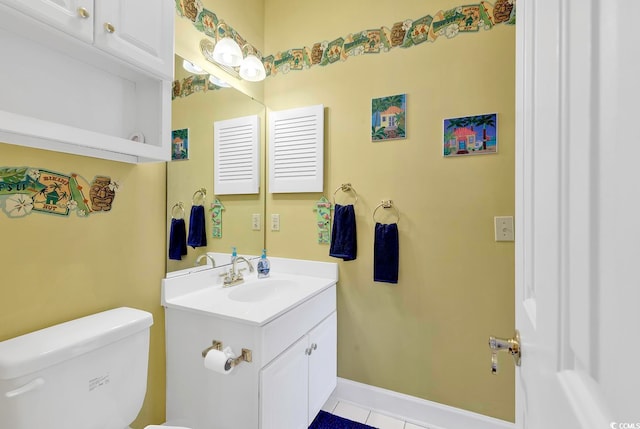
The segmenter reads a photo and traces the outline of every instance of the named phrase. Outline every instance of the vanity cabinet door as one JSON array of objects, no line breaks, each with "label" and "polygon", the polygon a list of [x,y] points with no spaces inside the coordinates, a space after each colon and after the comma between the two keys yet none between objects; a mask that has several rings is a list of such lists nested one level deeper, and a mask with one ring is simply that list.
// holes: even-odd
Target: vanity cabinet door
[{"label": "vanity cabinet door", "polygon": [[307,421],[308,369],[308,339],[306,335],[260,371],[260,429],[304,429],[308,427]]},{"label": "vanity cabinet door", "polygon": [[309,379],[308,424],[309,426],[335,388],[337,381],[337,317],[336,312],[334,312],[309,333],[309,346],[311,353],[309,356]]},{"label": "vanity cabinet door", "polygon": [[64,32],[76,38],[88,43],[93,43],[93,19],[94,7],[93,0],[0,0],[0,3],[7,5],[48,25]]},{"label": "vanity cabinet door", "polygon": [[95,29],[95,46],[145,70],[172,81],[173,73],[173,11],[176,5],[170,0],[96,0]]}]

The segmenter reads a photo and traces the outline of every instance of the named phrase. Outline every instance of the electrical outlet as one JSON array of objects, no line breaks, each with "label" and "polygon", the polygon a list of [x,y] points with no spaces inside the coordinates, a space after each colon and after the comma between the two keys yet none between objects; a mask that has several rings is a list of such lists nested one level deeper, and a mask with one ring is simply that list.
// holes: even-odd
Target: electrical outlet
[{"label": "electrical outlet", "polygon": [[279,231],[280,229],[280,215],[278,214],[272,214],[271,217],[271,231]]},{"label": "electrical outlet", "polygon": [[260,214],[258,213],[254,213],[256,214],[252,214],[252,230],[257,231],[261,229],[260,223],[261,225]]},{"label": "electrical outlet", "polygon": [[514,241],[514,231],[513,216],[494,216],[495,237],[495,241]]}]

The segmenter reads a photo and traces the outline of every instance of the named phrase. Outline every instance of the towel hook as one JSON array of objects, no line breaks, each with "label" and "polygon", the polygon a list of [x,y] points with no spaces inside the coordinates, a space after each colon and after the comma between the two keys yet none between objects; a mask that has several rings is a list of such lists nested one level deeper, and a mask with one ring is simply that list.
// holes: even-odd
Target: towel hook
[{"label": "towel hook", "polygon": [[356,191],[352,186],[350,183],[346,183],[342,184],[334,191],[333,196],[333,202],[335,206],[335,197],[338,191],[341,191],[347,193],[347,192],[351,192],[355,195],[355,200],[354,205],[356,204],[358,200],[358,196]]},{"label": "towel hook", "polygon": [[395,215],[397,218],[396,223],[399,223],[400,218],[400,214],[396,207],[394,207],[393,202],[392,200],[382,200],[380,204],[375,207],[373,214],[373,219],[375,223],[376,221],[375,216],[378,209],[382,208],[385,209],[392,209],[395,211]]},{"label": "towel hook", "polygon": [[[184,203],[183,202],[179,202],[173,205],[171,212],[173,220],[174,219],[183,219],[185,215]],[[181,210],[178,212],[179,216],[179,218],[176,214],[177,209]]]},{"label": "towel hook", "polygon": [[[199,190],[195,191],[192,197],[192,204],[194,205],[203,205],[207,192],[205,188],[200,188]],[[197,204],[196,202],[197,199],[199,199],[201,203]]]}]

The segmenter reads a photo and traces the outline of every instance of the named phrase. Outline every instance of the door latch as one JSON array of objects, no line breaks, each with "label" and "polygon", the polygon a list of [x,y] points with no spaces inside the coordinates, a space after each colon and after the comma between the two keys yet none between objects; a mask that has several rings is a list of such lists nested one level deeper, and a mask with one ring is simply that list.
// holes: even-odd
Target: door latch
[{"label": "door latch", "polygon": [[491,350],[491,370],[492,374],[496,374],[498,370],[498,353],[502,351],[507,351],[512,355],[516,366],[520,366],[521,362],[520,333],[517,329],[513,338],[506,339],[490,336],[489,341],[489,346]]}]

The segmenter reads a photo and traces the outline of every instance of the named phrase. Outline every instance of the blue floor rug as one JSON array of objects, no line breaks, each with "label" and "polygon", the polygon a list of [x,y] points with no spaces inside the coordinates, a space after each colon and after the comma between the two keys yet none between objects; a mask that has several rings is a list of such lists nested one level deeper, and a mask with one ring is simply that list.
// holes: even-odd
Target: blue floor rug
[{"label": "blue floor rug", "polygon": [[331,414],[321,410],[312,423],[309,429],[376,429],[372,427],[361,423],[356,422]]}]

